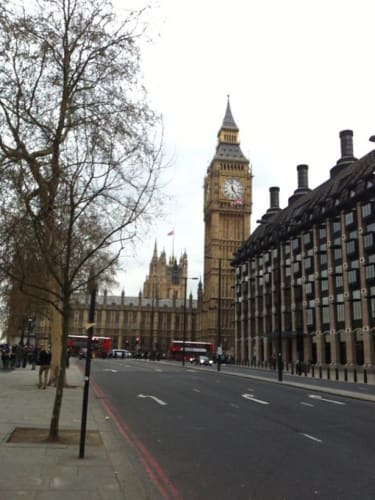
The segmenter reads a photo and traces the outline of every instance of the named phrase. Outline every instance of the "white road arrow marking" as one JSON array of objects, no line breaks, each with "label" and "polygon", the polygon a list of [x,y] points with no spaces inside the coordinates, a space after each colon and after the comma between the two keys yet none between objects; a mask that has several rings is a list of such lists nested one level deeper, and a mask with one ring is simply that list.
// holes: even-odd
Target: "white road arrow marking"
[{"label": "white road arrow marking", "polygon": [[311,399],[316,399],[327,402],[339,405],[345,405],[345,403],[343,402],[338,401],[334,400],[326,399],[319,395],[310,395],[307,397],[313,398]]},{"label": "white road arrow marking", "polygon": [[307,438],[317,442],[322,443],[322,440],[319,439],[315,437],[308,434],[302,433],[300,434]]},{"label": "white road arrow marking", "polygon": [[136,397],[145,398],[150,398],[152,399],[160,405],[167,405],[167,403],[161,400],[156,397],[151,395],[146,395],[140,394]]},{"label": "white road arrow marking", "polygon": [[257,399],[252,395],[250,394],[242,394],[242,397],[257,403],[265,405],[271,404],[269,402]]}]

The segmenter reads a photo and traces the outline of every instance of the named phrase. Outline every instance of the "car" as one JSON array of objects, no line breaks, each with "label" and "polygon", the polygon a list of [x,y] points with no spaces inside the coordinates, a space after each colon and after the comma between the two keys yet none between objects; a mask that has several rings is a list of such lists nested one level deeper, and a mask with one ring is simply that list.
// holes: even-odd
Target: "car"
[{"label": "car", "polygon": [[212,366],[214,361],[207,356],[205,356],[202,355],[197,358],[197,364],[199,364],[201,366]]},{"label": "car", "polygon": [[129,351],[125,349],[112,349],[111,353],[111,357],[114,358],[120,358],[125,359],[123,358],[128,358],[132,357],[132,353]]}]

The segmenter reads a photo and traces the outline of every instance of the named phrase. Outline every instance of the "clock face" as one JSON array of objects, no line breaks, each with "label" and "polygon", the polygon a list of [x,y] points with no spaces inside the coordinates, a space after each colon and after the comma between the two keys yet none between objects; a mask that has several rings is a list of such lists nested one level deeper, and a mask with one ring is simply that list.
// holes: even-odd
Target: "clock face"
[{"label": "clock face", "polygon": [[242,199],[242,198],[244,191],[244,187],[240,179],[236,178],[229,178],[224,182],[223,187],[223,192],[226,197],[232,200],[237,199]]}]

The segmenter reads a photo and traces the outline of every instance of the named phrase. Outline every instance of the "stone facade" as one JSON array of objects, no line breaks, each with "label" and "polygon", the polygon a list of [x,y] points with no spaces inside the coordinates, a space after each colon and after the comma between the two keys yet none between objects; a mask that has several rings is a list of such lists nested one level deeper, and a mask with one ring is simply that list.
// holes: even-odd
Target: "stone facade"
[{"label": "stone facade", "polygon": [[341,157],[330,171],[330,178],[314,190],[309,189],[307,183],[307,165],[298,166],[298,188],[290,199],[287,207],[281,210],[278,203],[278,187],[270,188],[271,200],[269,209],[247,241],[238,251],[235,258],[236,310],[236,359],[241,362],[268,367],[280,352],[285,365],[294,365],[300,360],[305,366],[327,369],[331,368],[332,378],[340,373],[354,377],[357,369],[365,371],[364,376],[374,376],[375,361],[375,150],[358,160],[353,156],[352,131],[342,131],[341,136]]}]

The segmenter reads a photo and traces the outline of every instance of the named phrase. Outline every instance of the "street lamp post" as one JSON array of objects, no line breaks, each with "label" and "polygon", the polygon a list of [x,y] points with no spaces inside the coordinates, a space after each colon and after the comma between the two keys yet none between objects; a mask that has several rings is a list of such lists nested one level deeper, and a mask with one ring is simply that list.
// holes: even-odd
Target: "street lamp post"
[{"label": "street lamp post", "polygon": [[35,319],[31,317],[29,317],[27,321],[28,321],[27,339],[27,345],[30,345],[30,341],[35,324]]},{"label": "street lamp post", "polygon": [[96,284],[93,279],[90,279],[89,287],[90,291],[90,304],[87,331],[88,336],[87,341],[87,348],[85,369],[84,386],[82,410],[81,422],[80,441],[79,458],[84,458],[85,451],[86,431],[87,418],[88,402],[89,390],[90,374],[91,364],[92,344],[92,340],[94,328],[96,298],[97,288]]},{"label": "street lamp post", "polygon": [[217,330],[217,371],[220,371],[221,367],[221,357],[222,353],[221,340],[221,280],[222,260],[223,259],[219,258],[218,279],[218,302],[217,323],[218,321]]},{"label": "street lamp post", "polygon": [[182,357],[182,366],[185,366],[185,352],[186,332],[186,310],[187,290],[187,282],[189,279],[192,280],[196,280],[199,278],[195,277],[190,277],[184,276],[184,298],[183,319],[183,336]]}]

